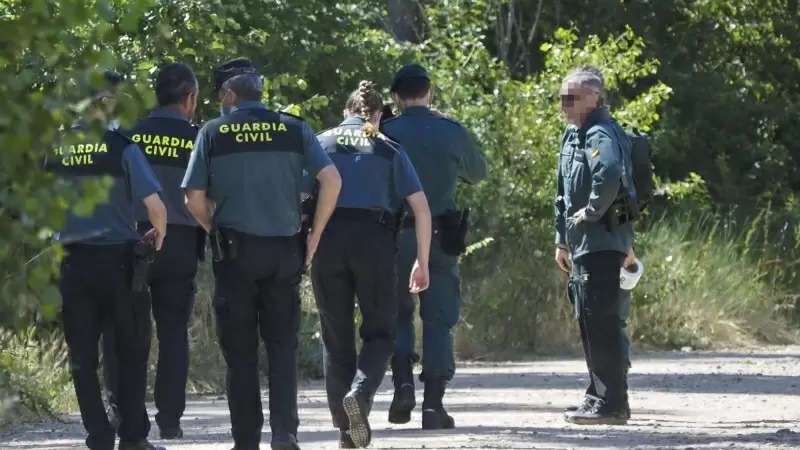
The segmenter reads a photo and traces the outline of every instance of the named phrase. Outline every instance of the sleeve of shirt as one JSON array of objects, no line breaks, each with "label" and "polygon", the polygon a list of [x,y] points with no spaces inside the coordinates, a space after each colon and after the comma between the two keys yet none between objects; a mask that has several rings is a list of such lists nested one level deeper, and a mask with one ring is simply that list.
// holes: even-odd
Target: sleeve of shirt
[{"label": "sleeve of shirt", "polygon": [[619,195],[621,184],[622,167],[619,157],[616,143],[603,131],[598,130],[594,132],[587,133],[585,151],[592,178],[591,192],[586,210],[586,220],[590,222],[600,220]]},{"label": "sleeve of shirt", "polygon": [[394,195],[399,199],[404,199],[409,196],[423,190],[420,181],[416,172],[408,157],[404,151],[399,150],[393,160]]},{"label": "sleeve of shirt", "polygon": [[207,153],[207,141],[204,130],[200,131],[197,137],[191,154],[190,159],[182,184],[183,189],[208,190],[209,171]]},{"label": "sleeve of shirt", "polygon": [[141,150],[137,145],[131,144],[123,151],[123,168],[128,178],[131,194],[134,200],[140,201],[153,194],[161,192],[162,188],[150,165]]},{"label": "sleeve of shirt", "polygon": [[487,164],[485,159],[481,154],[479,149],[476,143],[476,139],[464,128],[461,140],[461,146],[462,152],[460,177],[469,184],[475,184],[486,178],[487,172]]},{"label": "sleeve of shirt", "polygon": [[556,167],[557,175],[556,194],[554,203],[555,221],[555,226],[556,230],[555,237],[555,244],[561,246],[566,246],[566,240],[565,236],[566,224],[565,211],[563,177],[561,167],[561,154],[564,148],[569,131],[569,128],[567,128],[561,138],[561,144],[557,153],[558,157]]},{"label": "sleeve of shirt", "polygon": [[311,128],[307,123],[303,123],[303,139],[305,147],[303,157],[303,169],[313,177],[316,177],[322,169],[334,163],[332,161],[322,146]]},{"label": "sleeve of shirt", "polygon": [[301,192],[305,194],[312,194],[316,184],[316,179],[311,174],[304,170],[303,175],[301,186]]}]

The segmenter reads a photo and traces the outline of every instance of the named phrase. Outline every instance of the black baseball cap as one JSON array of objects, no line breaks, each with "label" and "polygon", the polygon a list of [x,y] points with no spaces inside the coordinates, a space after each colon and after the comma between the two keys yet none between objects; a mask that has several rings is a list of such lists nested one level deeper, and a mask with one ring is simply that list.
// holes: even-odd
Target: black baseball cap
[{"label": "black baseball cap", "polygon": [[91,92],[92,96],[96,97],[101,95],[107,92],[112,92],[124,81],[123,77],[120,73],[113,71],[109,70],[105,70],[102,77],[102,81],[99,86],[91,87]]},{"label": "black baseball cap", "polygon": [[235,76],[243,74],[256,74],[258,73],[253,63],[249,59],[243,58],[236,58],[225,63],[215,69],[213,73],[213,88],[214,92],[218,92],[222,88],[222,84],[226,81]]},{"label": "black baseball cap", "polygon": [[403,81],[409,79],[420,78],[430,80],[429,74],[426,68],[419,64],[415,63],[405,65],[396,72],[393,78],[390,88],[390,92],[396,92],[398,85]]}]

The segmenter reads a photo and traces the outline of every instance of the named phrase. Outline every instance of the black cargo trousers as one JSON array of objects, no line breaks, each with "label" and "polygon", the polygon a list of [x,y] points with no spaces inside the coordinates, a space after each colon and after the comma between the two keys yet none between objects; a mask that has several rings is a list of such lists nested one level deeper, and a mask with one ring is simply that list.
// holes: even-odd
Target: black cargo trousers
[{"label": "black cargo trousers", "polygon": [[[394,351],[398,302],[395,293],[397,280],[396,269],[396,244],[393,229],[374,221],[337,219],[335,212],[322,237],[313,261],[311,277],[321,324],[325,381],[328,402],[334,426],[340,429],[348,429],[349,422],[343,406],[343,397],[352,390],[363,399],[369,412],[377,389],[383,380],[391,357]],[[359,331],[362,342],[360,354],[356,353],[354,313],[356,296],[362,319]]]},{"label": "black cargo trousers", "polygon": [[62,317],[65,337],[69,350],[70,366],[83,424],[88,434],[85,445],[92,450],[113,450],[115,440],[115,432],[105,411],[97,369],[100,336],[108,323],[117,338],[108,353],[116,356],[117,363],[115,372],[119,385],[126,387],[118,393],[117,401],[120,423],[117,431],[121,441],[136,442],[148,437],[142,420],[146,420],[145,399],[147,387],[147,365],[151,339],[150,296],[146,290],[137,293],[132,291],[132,280],[134,260],[133,243],[116,245],[95,245],[73,244],[66,247],[67,255],[62,262],[60,288],[62,299]]},{"label": "black cargo trousers", "polygon": [[232,433],[237,450],[258,449],[264,420],[262,409],[258,364],[259,335],[264,342],[267,354],[269,394],[269,420],[273,435],[287,433],[296,436],[299,424],[297,400],[297,353],[301,301],[299,289],[303,266],[301,236],[262,237],[223,229],[224,235],[234,237],[235,256],[214,262],[215,290],[213,305],[219,342],[227,367],[226,388],[232,426]]},{"label": "black cargo trousers", "polygon": [[[198,269],[198,240],[204,237],[202,229],[194,226],[168,225],[164,243],[149,271],[148,281],[152,303],[152,310],[156,325],[159,349],[154,394],[155,404],[158,411],[155,418],[160,430],[179,428],[181,418],[185,410],[189,359],[188,327],[194,303],[196,288],[195,280]],[[115,408],[118,395],[114,353],[109,350],[115,346],[113,331],[103,333],[104,356],[103,361],[105,382],[109,403]],[[153,227],[148,223],[140,223],[137,230],[143,235]],[[150,421],[144,417],[145,432],[149,434]]]},{"label": "black cargo trousers", "polygon": [[568,291],[571,300],[575,306],[576,316],[579,324],[582,343],[590,377],[590,384],[585,393],[601,399],[612,408],[624,408],[627,393],[625,375],[626,362],[621,334],[619,330],[620,282],[620,271],[626,255],[615,251],[597,251],[580,256],[574,261]]}]

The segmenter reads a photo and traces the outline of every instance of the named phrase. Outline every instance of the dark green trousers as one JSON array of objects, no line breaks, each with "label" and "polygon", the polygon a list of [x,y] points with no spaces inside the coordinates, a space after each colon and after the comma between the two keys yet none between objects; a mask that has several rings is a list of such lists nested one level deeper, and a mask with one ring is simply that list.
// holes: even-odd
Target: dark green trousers
[{"label": "dark green trousers", "polygon": [[[423,348],[421,381],[437,379],[451,380],[455,372],[455,367],[452,330],[459,320],[461,307],[460,282],[457,257],[445,254],[442,250],[438,239],[435,235],[432,241],[429,269],[430,273],[430,287],[419,295],[420,303],[420,315],[423,325]],[[398,252],[397,256],[398,272],[397,286],[398,312],[396,340],[394,358],[400,361],[416,360],[415,345],[414,313],[416,308],[414,296],[409,291],[409,278],[416,256],[416,235],[414,229],[404,229],[398,237]]]}]

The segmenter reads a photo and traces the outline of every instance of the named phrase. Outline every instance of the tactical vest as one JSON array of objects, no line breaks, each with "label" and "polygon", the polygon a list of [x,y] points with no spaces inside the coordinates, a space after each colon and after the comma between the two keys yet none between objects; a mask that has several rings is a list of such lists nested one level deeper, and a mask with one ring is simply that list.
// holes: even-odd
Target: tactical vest
[{"label": "tactical vest", "polygon": [[[119,130],[106,130],[101,139],[92,140],[87,137],[74,144],[64,144],[45,158],[44,170],[63,176],[77,177],[86,176],[102,176],[107,175],[118,178],[126,176],[123,167],[123,157],[125,149],[134,142]],[[80,128],[72,128],[71,133],[84,133]]]},{"label": "tactical vest", "polygon": [[208,158],[214,158],[232,154],[254,152],[290,152],[304,154],[306,146],[304,141],[302,124],[303,120],[287,113],[279,112],[258,108],[248,108],[235,111],[228,115],[214,120],[214,126],[207,130],[208,146]]},{"label": "tactical vest", "polygon": [[[394,158],[396,154],[396,149],[389,143],[394,143],[387,136],[382,133],[368,133],[364,131],[362,124],[349,124],[342,125],[329,129],[318,134],[318,139],[327,153],[336,153],[352,155],[365,154],[374,154],[391,162]],[[394,144],[399,148],[399,144]]]},{"label": "tactical vest", "polygon": [[199,130],[196,125],[183,120],[165,117],[148,117],[138,123],[131,131],[132,139],[140,148],[152,166],[160,165],[181,168],[185,169],[188,165],[192,149]]}]

